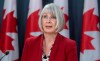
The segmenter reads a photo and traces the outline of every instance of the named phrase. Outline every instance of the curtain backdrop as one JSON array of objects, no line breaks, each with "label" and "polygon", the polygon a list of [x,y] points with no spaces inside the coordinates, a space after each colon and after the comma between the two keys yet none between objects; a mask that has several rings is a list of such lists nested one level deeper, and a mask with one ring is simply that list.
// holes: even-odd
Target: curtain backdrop
[{"label": "curtain backdrop", "polygon": [[[81,31],[82,27],[81,23],[82,25],[82,20],[83,8],[84,0],[69,0],[69,26],[70,34],[70,38],[76,41],[77,42],[78,52],[78,56],[79,54],[80,47]],[[21,58],[21,55],[24,43],[25,30],[26,26],[26,22],[28,13],[29,1],[30,0],[17,0],[17,13],[18,25],[18,29],[19,43],[19,50],[20,54],[19,54]],[[2,12],[4,1],[4,0],[0,0],[0,27],[1,25],[2,16]],[[52,0],[43,0],[43,6],[48,3],[52,3],[54,1]],[[99,5],[98,9],[99,7],[99,20],[100,18],[100,0],[98,0],[98,5],[99,3],[98,7]]]}]

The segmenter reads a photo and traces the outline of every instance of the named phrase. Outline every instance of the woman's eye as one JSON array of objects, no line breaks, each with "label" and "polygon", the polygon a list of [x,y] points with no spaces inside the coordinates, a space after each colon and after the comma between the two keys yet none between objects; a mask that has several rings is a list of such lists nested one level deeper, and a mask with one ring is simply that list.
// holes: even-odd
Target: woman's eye
[{"label": "woman's eye", "polygon": [[50,17],[53,19],[56,19],[56,17],[54,16]]},{"label": "woman's eye", "polygon": [[47,18],[46,14],[45,16],[44,14],[43,18]]}]

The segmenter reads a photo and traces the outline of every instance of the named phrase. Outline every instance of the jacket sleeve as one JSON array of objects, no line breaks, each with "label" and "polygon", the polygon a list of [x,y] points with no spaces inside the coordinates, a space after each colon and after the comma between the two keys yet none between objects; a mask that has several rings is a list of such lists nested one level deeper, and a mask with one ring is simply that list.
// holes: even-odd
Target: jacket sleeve
[{"label": "jacket sleeve", "polygon": [[30,40],[26,40],[24,46],[22,54],[21,61],[28,61],[27,57],[28,58],[27,56],[29,55],[27,55],[28,53],[29,41]]},{"label": "jacket sleeve", "polygon": [[67,54],[67,61],[78,61],[77,51],[77,47],[75,42],[72,42],[72,43],[68,51],[67,52],[68,56]]}]

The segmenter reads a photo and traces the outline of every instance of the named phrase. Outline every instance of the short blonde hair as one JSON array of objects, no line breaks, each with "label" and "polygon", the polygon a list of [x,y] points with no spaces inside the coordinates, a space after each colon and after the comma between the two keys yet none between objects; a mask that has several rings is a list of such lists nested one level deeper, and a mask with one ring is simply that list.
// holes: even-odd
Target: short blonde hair
[{"label": "short blonde hair", "polygon": [[64,15],[60,7],[59,7],[55,4],[54,3],[50,3],[50,4],[45,5],[43,9],[40,14],[39,20],[38,24],[39,22],[39,27],[41,31],[43,31],[42,22],[42,17],[45,12],[48,11],[54,15],[55,16],[56,16],[57,23],[56,26],[56,30],[57,28],[56,32],[61,32],[59,31],[63,30],[64,26],[64,20],[65,22],[64,17]]}]

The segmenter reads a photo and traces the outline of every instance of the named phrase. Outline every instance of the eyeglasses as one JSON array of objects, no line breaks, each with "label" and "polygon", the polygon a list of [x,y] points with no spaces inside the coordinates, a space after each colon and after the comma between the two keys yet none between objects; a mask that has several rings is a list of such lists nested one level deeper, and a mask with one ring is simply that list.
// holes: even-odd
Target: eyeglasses
[{"label": "eyeglasses", "polygon": [[49,16],[47,15],[43,15],[42,18],[45,19],[56,19],[56,16],[47,17]]}]

